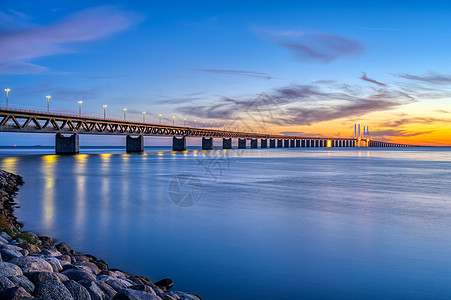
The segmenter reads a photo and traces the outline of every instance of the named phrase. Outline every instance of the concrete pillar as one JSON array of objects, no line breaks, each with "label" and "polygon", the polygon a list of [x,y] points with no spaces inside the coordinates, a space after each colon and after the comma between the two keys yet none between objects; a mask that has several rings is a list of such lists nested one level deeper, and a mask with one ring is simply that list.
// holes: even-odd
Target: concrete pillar
[{"label": "concrete pillar", "polygon": [[223,138],[223,149],[232,149],[232,138]]},{"label": "concrete pillar", "polygon": [[251,139],[251,143],[250,141],[251,145],[250,144],[251,148],[258,148],[258,140],[256,139]]},{"label": "concrete pillar", "polygon": [[277,141],[277,148],[282,148],[283,146],[283,140],[279,139]]},{"label": "concrete pillar", "polygon": [[291,148],[295,147],[295,141],[296,140],[292,139],[290,141],[290,146]]},{"label": "concrete pillar", "polygon": [[133,137],[129,135],[127,135],[126,138],[126,152],[130,153],[131,152],[143,152],[144,150],[144,137],[141,135],[137,137]]},{"label": "concrete pillar", "polygon": [[284,143],[284,148],[289,148],[290,144],[289,146],[289,140],[286,140],[285,138]]},{"label": "concrete pillar", "polygon": [[261,148],[267,148],[267,139],[262,139],[260,140],[261,146]]},{"label": "concrete pillar", "polygon": [[212,137],[208,138],[202,137],[202,150],[212,150],[213,148],[213,139]]},{"label": "concrete pillar", "polygon": [[306,140],[302,139],[304,140],[301,140],[301,147],[306,147]]},{"label": "concrete pillar", "polygon": [[173,139],[173,151],[186,151],[186,137],[184,136],[180,138],[178,138],[174,136]]},{"label": "concrete pillar", "polygon": [[307,140],[306,143],[306,147],[311,147],[311,140]]},{"label": "concrete pillar", "polygon": [[78,134],[74,134],[68,137],[63,136],[62,134],[58,133],[55,137],[55,153],[58,154],[75,154],[79,153],[79,138]]},{"label": "concrete pillar", "polygon": [[299,148],[300,146],[300,141],[298,138],[295,143],[296,143],[295,147]]},{"label": "concrete pillar", "polygon": [[270,148],[275,148],[276,146],[275,139],[270,139]]},{"label": "concrete pillar", "polygon": [[246,139],[244,138],[239,138],[238,141],[238,148],[241,149],[246,149]]}]

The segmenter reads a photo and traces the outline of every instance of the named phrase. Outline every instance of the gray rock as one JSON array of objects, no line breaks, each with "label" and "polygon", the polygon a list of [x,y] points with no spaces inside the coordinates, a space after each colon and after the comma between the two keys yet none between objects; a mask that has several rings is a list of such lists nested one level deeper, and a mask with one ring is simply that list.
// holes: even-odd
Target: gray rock
[{"label": "gray rock", "polygon": [[43,259],[38,257],[30,256],[22,256],[24,257],[15,258],[10,261],[10,262],[15,264],[21,268],[24,273],[27,273],[35,271],[48,271],[52,272],[53,270],[52,266],[49,263]]},{"label": "gray rock", "polygon": [[47,271],[44,271],[40,272],[31,272],[27,275],[29,279],[32,283],[36,285],[40,282],[50,280],[56,280],[61,282],[61,281],[58,276],[57,273]]},{"label": "gray rock", "polygon": [[38,246],[28,243],[20,243],[22,244],[17,244],[17,246],[26,250],[30,253],[40,253],[41,251],[41,250]]},{"label": "gray rock", "polygon": [[61,256],[62,254],[57,250],[53,248],[46,248],[42,250],[41,253],[42,254],[46,256]]},{"label": "gray rock", "polygon": [[177,291],[171,291],[166,293],[168,294],[168,295],[176,299],[185,300],[199,300],[200,298],[196,296],[188,294],[183,292]]},{"label": "gray rock", "polygon": [[85,280],[79,282],[86,288],[90,295],[92,300],[102,300],[109,299],[105,293],[99,286],[96,282],[97,281],[83,281]]},{"label": "gray rock", "polygon": [[0,262],[0,275],[7,276],[23,275],[21,268],[16,265],[12,263],[6,262]]},{"label": "gray rock", "polygon": [[[100,272],[99,268],[93,263],[89,262],[81,261],[76,261],[78,262],[74,262],[73,265],[78,266],[86,267],[95,275],[99,274]],[[85,267],[84,269],[86,269]]]},{"label": "gray rock", "polygon": [[22,287],[13,287],[8,289],[0,291],[0,299],[16,300],[33,298],[33,296]]},{"label": "gray rock", "polygon": [[106,283],[102,281],[96,281],[96,284],[101,288],[103,292],[107,295],[108,299],[112,299],[116,293],[116,289],[115,291],[111,286]]},{"label": "gray rock", "polygon": [[9,276],[8,279],[10,280],[17,286],[23,287],[28,293],[33,293],[35,286],[28,278],[22,275],[18,276]]},{"label": "gray rock", "polygon": [[112,270],[114,269],[110,270],[113,271],[116,275],[118,278],[122,278],[125,279],[130,277],[129,275],[124,272],[123,272],[119,270]]},{"label": "gray rock", "polygon": [[142,291],[131,289],[120,289],[114,297],[113,300],[161,300],[161,298],[156,295]]},{"label": "gray rock", "polygon": [[90,272],[85,271],[77,269],[69,269],[64,271],[63,270],[62,274],[66,275],[69,279],[74,280],[78,282],[82,280],[93,281],[97,280],[96,279],[96,277]]},{"label": "gray rock", "polygon": [[62,266],[60,262],[57,258],[53,257],[45,257],[44,259],[51,265],[54,272],[59,272],[63,270]]},{"label": "gray rock", "polygon": [[87,289],[83,286],[75,281],[71,280],[67,281],[63,283],[70,292],[74,299],[75,300],[91,300],[91,297]]},{"label": "gray rock", "polygon": [[131,289],[147,292],[152,294],[156,294],[156,293],[153,288],[147,285],[142,284],[138,284],[136,285],[130,286]]},{"label": "gray rock", "polygon": [[60,273],[54,272],[54,274],[56,274],[59,279],[59,281],[61,281],[63,283],[69,280],[69,278],[65,275]]},{"label": "gray rock", "polygon": [[0,243],[4,244],[8,244],[8,241],[2,237],[0,235]]},{"label": "gray rock", "polygon": [[173,286],[173,281],[171,279],[167,278],[154,283],[154,284],[160,288],[164,291],[166,291],[172,288]]},{"label": "gray rock", "polygon": [[11,244],[1,244],[0,247],[0,249],[6,249],[19,251],[23,249],[22,248]]},{"label": "gray rock", "polygon": [[130,288],[133,284],[132,284],[126,280],[119,278],[112,278],[104,281],[106,283],[110,286],[116,291],[118,291],[122,289]]},{"label": "gray rock", "polygon": [[64,260],[59,260],[61,266],[64,267],[66,265],[72,264],[71,263]]},{"label": "gray rock", "polygon": [[0,276],[0,290],[2,290],[10,288],[15,287],[15,284],[9,279],[5,276]]},{"label": "gray rock", "polygon": [[7,241],[8,242],[12,241],[14,239],[5,232],[3,231],[0,232],[0,237]]},{"label": "gray rock", "polygon": [[4,249],[0,249],[0,254],[2,258],[3,261],[8,262],[13,259],[16,258],[24,256],[20,252],[16,250]]},{"label": "gray rock", "polygon": [[54,243],[53,239],[47,236],[42,236],[38,237],[41,242],[41,245],[44,246],[53,246],[54,244]]},{"label": "gray rock", "polygon": [[62,242],[57,245],[56,244],[56,249],[62,253],[62,254],[67,255],[72,255],[76,253],[66,244],[67,243]]},{"label": "gray rock", "polygon": [[49,280],[43,281],[38,283],[34,292],[34,297],[46,298],[54,300],[74,300],[71,294],[64,284],[59,281],[55,280]]}]

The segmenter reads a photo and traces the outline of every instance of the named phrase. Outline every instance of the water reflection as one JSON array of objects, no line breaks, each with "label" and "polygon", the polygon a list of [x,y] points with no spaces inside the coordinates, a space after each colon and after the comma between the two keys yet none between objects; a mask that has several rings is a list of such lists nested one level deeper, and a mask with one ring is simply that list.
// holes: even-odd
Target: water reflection
[{"label": "water reflection", "polygon": [[74,156],[75,162],[74,170],[76,175],[75,180],[76,180],[75,193],[75,227],[77,231],[77,239],[81,240],[84,238],[86,230],[86,220],[87,206],[86,208],[87,194],[86,190],[87,178],[86,171],[89,155],[85,154],[82,154]]},{"label": "water reflection", "polygon": [[42,155],[42,161],[41,166],[44,179],[44,183],[45,187],[43,190],[43,196],[42,215],[43,227],[47,230],[53,230],[54,223],[55,205],[55,184],[56,178],[55,169],[59,156],[57,155]]},{"label": "water reflection", "polygon": [[17,173],[17,169],[18,157],[8,157],[1,160],[0,161],[0,165],[2,170],[13,173]]}]

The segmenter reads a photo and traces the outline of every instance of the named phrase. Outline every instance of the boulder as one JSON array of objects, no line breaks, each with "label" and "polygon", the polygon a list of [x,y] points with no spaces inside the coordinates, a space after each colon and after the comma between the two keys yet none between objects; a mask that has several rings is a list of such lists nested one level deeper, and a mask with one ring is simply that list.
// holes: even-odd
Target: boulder
[{"label": "boulder", "polygon": [[48,280],[56,280],[61,282],[61,281],[58,276],[57,273],[46,271],[42,271],[44,272],[32,272],[28,273],[28,277],[31,282],[36,285],[40,282]]},{"label": "boulder", "polygon": [[126,279],[130,277],[128,274],[120,270],[116,269],[109,269],[114,272],[118,278],[122,278]]},{"label": "boulder", "polygon": [[112,278],[110,279],[106,279],[104,282],[108,284],[110,286],[116,291],[118,291],[122,289],[130,288],[133,284],[132,284],[126,280],[118,278]]},{"label": "boulder", "polygon": [[102,281],[96,281],[96,283],[102,290],[107,296],[110,299],[112,299],[116,293],[116,289],[115,291],[111,286],[106,283]]},{"label": "boulder", "polygon": [[131,289],[122,289],[114,296],[113,300],[161,300],[161,298],[156,295],[142,291]]},{"label": "boulder", "polygon": [[11,242],[13,239],[10,235],[3,231],[0,232],[0,237],[7,241],[7,242]]},{"label": "boulder", "polygon": [[22,275],[18,276],[9,276],[8,279],[12,281],[15,285],[15,286],[19,286],[24,288],[28,293],[33,293],[35,286],[28,278]]},{"label": "boulder", "polygon": [[3,261],[8,262],[13,259],[16,258],[24,256],[20,252],[16,250],[4,249],[0,249],[0,254],[2,258]]},{"label": "boulder", "polygon": [[23,249],[22,248],[15,245],[7,244],[0,244],[0,249],[6,249],[19,251]]},{"label": "boulder", "polygon": [[7,240],[0,236],[0,243],[3,244],[8,244],[9,242]]},{"label": "boulder", "polygon": [[99,286],[96,282],[97,281],[86,281],[82,280],[84,281],[80,281],[80,285],[81,284],[86,288],[90,295],[92,300],[103,300],[108,299],[106,294],[105,293]]},{"label": "boulder", "polygon": [[33,298],[33,296],[22,287],[18,286],[20,287],[14,287],[4,290],[3,289],[0,293],[0,299],[16,300]]},{"label": "boulder", "polygon": [[41,250],[38,246],[28,243],[20,243],[15,246],[17,246],[26,250],[30,253],[40,253],[41,251]]},{"label": "boulder", "polygon": [[173,283],[171,279],[167,278],[154,283],[154,284],[160,288],[164,291],[166,291],[173,287]]},{"label": "boulder", "polygon": [[69,281],[64,282],[64,284],[71,294],[73,296],[74,300],[91,300],[91,297],[87,289],[83,286],[75,281],[71,280],[67,280]]},{"label": "boulder", "polygon": [[[100,273],[100,271],[99,269],[94,263],[82,261],[78,261],[72,264],[75,266],[87,267],[94,275],[96,275]],[[86,269],[85,267],[84,269]]]},{"label": "boulder", "polygon": [[51,257],[44,257],[45,260],[51,265],[54,272],[58,272],[62,271],[63,268],[59,260],[55,257],[49,256]]},{"label": "boulder", "polygon": [[54,242],[53,239],[47,236],[40,236],[39,239],[41,242],[41,246],[54,246]]},{"label": "boulder", "polygon": [[66,244],[67,243],[62,242],[55,246],[56,249],[64,255],[72,255],[76,253]]},{"label": "boulder", "polygon": [[64,271],[61,273],[65,275],[70,279],[79,282],[83,280],[90,281],[95,281],[96,279],[96,277],[90,272],[85,271],[77,269],[69,269]]},{"label": "boulder", "polygon": [[54,248],[44,248],[43,250],[42,248],[41,254],[47,256],[60,256],[62,255],[59,251]]},{"label": "boulder", "polygon": [[34,292],[34,296],[38,298],[46,298],[54,300],[75,300],[71,294],[64,284],[59,281],[55,280],[47,280],[38,283]]},{"label": "boulder", "polygon": [[147,278],[142,276],[133,276],[128,279],[131,280],[137,284],[141,284],[148,285],[152,287],[154,287],[155,286],[150,279]]},{"label": "boulder", "polygon": [[81,261],[88,262],[90,261],[89,257],[88,257],[84,255],[74,255],[72,256],[75,260],[76,261]]},{"label": "boulder", "polygon": [[138,285],[133,285],[129,287],[132,289],[133,289],[146,292],[154,294],[156,294],[154,290],[150,286],[142,284],[136,284]]},{"label": "boulder", "polygon": [[52,272],[53,270],[52,266],[49,263],[43,259],[38,257],[30,256],[22,256],[24,257],[15,258],[11,260],[11,263],[15,264],[21,268],[24,273],[27,273],[35,271],[48,271]]},{"label": "boulder", "polygon": [[62,255],[60,256],[55,257],[61,261],[66,261],[70,263],[76,262],[74,260],[73,262],[70,255]]},{"label": "boulder", "polygon": [[9,289],[7,288],[15,287],[15,285],[8,277],[4,276],[0,276],[0,290]]},{"label": "boulder", "polygon": [[16,265],[12,263],[6,262],[0,262],[0,275],[7,276],[23,275],[21,268]]},{"label": "boulder", "polygon": [[100,272],[99,275],[104,275],[112,277],[117,278],[116,274],[112,271],[108,270],[104,270]]}]

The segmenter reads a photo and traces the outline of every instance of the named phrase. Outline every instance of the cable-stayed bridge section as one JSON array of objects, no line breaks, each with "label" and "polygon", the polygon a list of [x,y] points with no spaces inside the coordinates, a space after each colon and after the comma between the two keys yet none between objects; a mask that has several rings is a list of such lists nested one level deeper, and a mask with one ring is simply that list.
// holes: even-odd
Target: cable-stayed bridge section
[{"label": "cable-stayed bridge section", "polygon": [[0,109],[0,132],[45,133],[55,134],[55,148],[57,154],[74,154],[79,152],[79,134],[102,135],[126,135],[126,152],[142,152],[144,148],[144,136],[165,136],[173,138],[173,151],[186,151],[186,137],[198,137],[202,139],[202,150],[213,150],[213,138],[223,138],[223,149],[232,149],[232,139],[238,139],[238,148],[242,149],[249,148],[297,148],[320,147],[409,147],[409,145],[390,143],[373,140],[368,137],[364,138],[357,137],[351,138],[336,138],[293,136],[286,135],[225,130],[219,130],[181,126],[172,126],[142,122],[124,121],[102,118],[96,118],[80,116],[9,109]]}]

